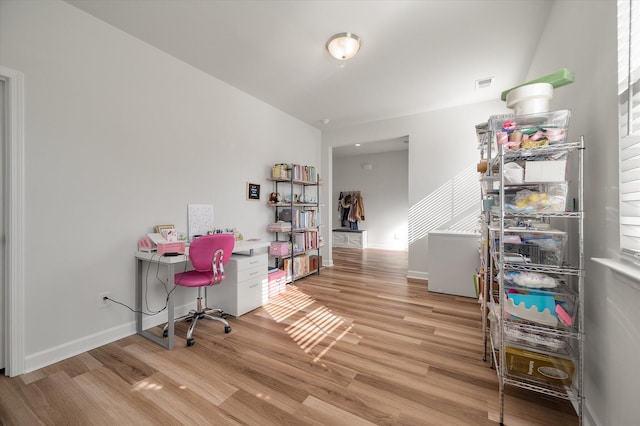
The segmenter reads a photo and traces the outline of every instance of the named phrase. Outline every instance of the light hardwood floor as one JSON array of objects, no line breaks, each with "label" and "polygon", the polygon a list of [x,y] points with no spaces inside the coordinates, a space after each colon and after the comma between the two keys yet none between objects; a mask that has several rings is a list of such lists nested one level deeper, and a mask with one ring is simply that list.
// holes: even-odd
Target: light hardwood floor
[{"label": "light hardwood floor", "polygon": [[[407,252],[339,249],[333,251],[335,266],[299,281],[268,305],[230,321],[234,331],[225,335],[221,323],[201,320],[196,327],[194,347],[185,347],[185,339],[177,338],[176,350],[168,351],[139,336],[131,336],[42,369],[14,378],[0,377],[0,425],[178,425],[183,424],[226,425],[496,425],[498,418],[497,375],[482,358],[482,340],[479,304],[474,300],[427,292],[424,282],[407,282]],[[510,388],[506,397],[505,425],[575,425],[578,421],[569,403]],[[177,325],[178,336],[185,336],[185,324]]]}]

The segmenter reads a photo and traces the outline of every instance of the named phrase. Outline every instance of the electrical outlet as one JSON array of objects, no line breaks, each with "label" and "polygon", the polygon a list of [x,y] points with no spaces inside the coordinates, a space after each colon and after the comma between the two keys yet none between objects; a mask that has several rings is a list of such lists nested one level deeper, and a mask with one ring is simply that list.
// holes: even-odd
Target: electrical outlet
[{"label": "electrical outlet", "polygon": [[109,301],[104,298],[107,297],[108,297],[110,293],[109,291],[105,291],[98,294],[98,308],[105,308],[109,306],[110,306]]}]

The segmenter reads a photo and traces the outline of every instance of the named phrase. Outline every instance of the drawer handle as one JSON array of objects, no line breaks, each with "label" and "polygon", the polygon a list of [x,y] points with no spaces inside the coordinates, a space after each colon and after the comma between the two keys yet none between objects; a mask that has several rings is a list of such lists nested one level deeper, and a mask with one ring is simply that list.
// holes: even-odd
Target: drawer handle
[{"label": "drawer handle", "polygon": [[249,274],[250,275],[255,275],[260,273],[257,271],[255,271]]},{"label": "drawer handle", "polygon": [[257,282],[256,284],[248,286],[250,287],[248,288],[253,288],[257,286],[258,286]]}]

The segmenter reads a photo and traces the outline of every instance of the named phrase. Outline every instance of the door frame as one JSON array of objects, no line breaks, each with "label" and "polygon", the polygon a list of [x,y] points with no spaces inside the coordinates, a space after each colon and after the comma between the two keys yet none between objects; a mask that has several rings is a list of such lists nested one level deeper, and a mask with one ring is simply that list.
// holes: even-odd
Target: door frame
[{"label": "door frame", "polygon": [[24,74],[20,72],[0,65],[0,78],[5,82],[6,112],[5,169],[6,183],[5,202],[5,233],[6,237],[5,254],[5,271],[2,278],[4,286],[4,306],[5,348],[5,374],[12,377],[25,373],[25,299],[24,248],[25,234],[24,217],[25,195],[25,167]]}]

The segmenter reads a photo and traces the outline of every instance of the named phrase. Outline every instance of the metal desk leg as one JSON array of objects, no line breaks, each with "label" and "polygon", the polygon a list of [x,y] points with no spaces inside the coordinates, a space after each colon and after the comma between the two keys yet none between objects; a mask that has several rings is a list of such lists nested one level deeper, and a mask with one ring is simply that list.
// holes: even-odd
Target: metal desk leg
[{"label": "metal desk leg", "polygon": [[167,304],[168,302],[168,344],[167,348],[172,349],[174,345],[174,307],[173,290],[175,285],[174,276],[174,265],[169,263],[168,268],[168,274],[169,294]]},{"label": "metal desk leg", "polygon": [[136,264],[136,297],[135,303],[136,333],[168,349],[172,349],[174,344],[174,304],[173,297],[174,277],[174,264],[167,265],[169,277],[169,294],[167,303],[168,329],[168,340],[160,338],[150,333],[143,329],[142,301],[143,299],[143,267],[145,262],[141,259],[137,259]]},{"label": "metal desk leg", "polygon": [[142,328],[142,277],[143,261],[140,259],[136,259],[135,297],[135,311],[136,331],[139,335],[143,331]]}]

